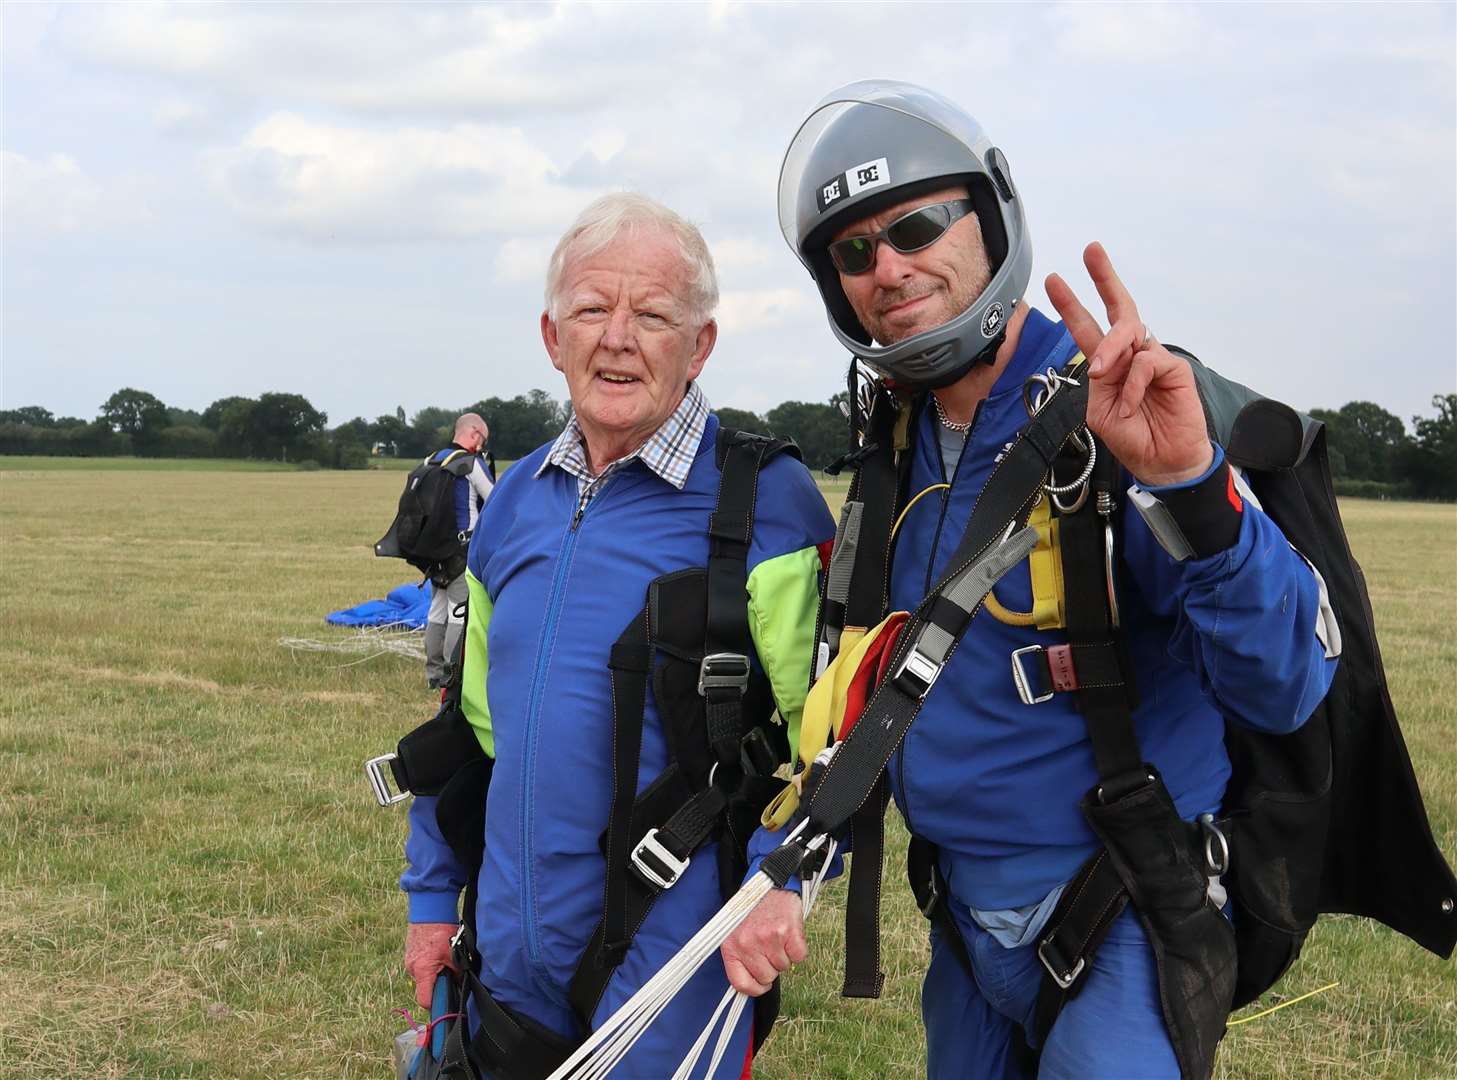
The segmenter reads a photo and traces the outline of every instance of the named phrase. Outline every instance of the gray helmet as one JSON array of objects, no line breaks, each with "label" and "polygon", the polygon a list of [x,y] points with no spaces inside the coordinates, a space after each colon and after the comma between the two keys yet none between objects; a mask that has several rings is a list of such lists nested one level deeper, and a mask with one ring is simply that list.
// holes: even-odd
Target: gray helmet
[{"label": "gray helmet", "polygon": [[[941,95],[908,83],[866,79],[834,90],[816,105],[792,139],[781,168],[778,197],[781,232],[817,283],[835,336],[853,354],[899,384],[914,389],[943,387],[960,378],[980,359],[990,363],[1005,333],[1005,324],[1028,286],[1032,255],[1020,198],[1012,183],[1007,162],[970,115]],[[877,346],[850,306],[826,249],[831,236],[847,224],[917,195],[948,186],[948,182],[967,185],[994,272],[989,285],[967,310],[945,324],[889,346]]]}]

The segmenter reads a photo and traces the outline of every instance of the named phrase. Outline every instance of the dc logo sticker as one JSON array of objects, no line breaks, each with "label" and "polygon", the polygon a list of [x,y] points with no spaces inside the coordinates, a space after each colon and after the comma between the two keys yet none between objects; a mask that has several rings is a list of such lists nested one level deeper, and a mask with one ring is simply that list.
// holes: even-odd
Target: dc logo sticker
[{"label": "dc logo sticker", "polygon": [[856,165],[846,173],[848,182],[848,194],[856,195],[864,190],[886,185],[890,182],[890,170],[887,158],[882,157]]},{"label": "dc logo sticker", "polygon": [[984,314],[981,326],[983,337],[990,338],[995,335],[1003,323],[1003,306],[999,301],[991,305]]},{"label": "dc logo sticker", "polygon": [[838,177],[834,181],[824,186],[822,193],[821,201],[826,204],[833,202],[841,197],[841,182]]}]

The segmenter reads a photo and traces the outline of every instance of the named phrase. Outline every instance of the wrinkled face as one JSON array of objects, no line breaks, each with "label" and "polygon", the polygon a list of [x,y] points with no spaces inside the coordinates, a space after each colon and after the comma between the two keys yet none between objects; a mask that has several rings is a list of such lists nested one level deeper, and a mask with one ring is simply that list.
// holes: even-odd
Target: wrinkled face
[{"label": "wrinkled face", "polygon": [[[929,247],[904,255],[884,242],[877,244],[873,268],[859,275],[839,274],[842,289],[863,326],[882,347],[942,325],[968,309],[991,281],[991,270],[976,214],[969,214],[952,224],[945,234]],[[839,240],[876,231],[919,207],[968,196],[964,187],[948,187],[895,205],[843,228],[831,239]]]},{"label": "wrinkled face", "polygon": [[[557,297],[556,311],[542,314],[542,335],[554,366],[565,375],[572,404],[594,458],[606,448],[613,461],[637,448],[670,417],[683,398],[688,382],[700,373],[717,337],[714,321],[701,324],[694,319],[688,299],[687,268],[674,240],[664,233],[643,232],[636,236],[626,234],[596,253],[567,260]],[[593,461],[598,469],[607,461]]]}]

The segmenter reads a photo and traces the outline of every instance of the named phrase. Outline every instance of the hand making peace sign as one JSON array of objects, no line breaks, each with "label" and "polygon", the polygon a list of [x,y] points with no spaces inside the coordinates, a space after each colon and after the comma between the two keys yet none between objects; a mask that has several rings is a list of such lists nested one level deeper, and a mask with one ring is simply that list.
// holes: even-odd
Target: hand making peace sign
[{"label": "hand making peace sign", "polygon": [[1094,242],[1084,250],[1084,264],[1105,306],[1110,327],[1106,335],[1059,274],[1051,274],[1044,283],[1048,296],[1089,363],[1090,384],[1086,423],[1142,485],[1155,486],[1195,479],[1208,469],[1214,457],[1205,417],[1190,364],[1169,352],[1153,338],[1101,244]]}]

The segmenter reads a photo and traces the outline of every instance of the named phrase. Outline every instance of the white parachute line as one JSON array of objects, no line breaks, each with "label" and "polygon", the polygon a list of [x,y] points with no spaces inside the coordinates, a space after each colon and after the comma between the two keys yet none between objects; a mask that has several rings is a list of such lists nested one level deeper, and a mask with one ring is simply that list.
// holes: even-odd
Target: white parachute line
[{"label": "white parachute line", "polygon": [[733,1033],[748,1001],[747,997],[741,993],[735,992],[733,1004],[723,1025],[716,1048],[705,1075],[706,1080],[711,1080],[721,1063]]},{"label": "white parachute line", "polygon": [[337,667],[348,667],[367,662],[383,655],[396,655],[419,660],[424,660],[423,630],[400,629],[400,623],[381,627],[362,627],[346,637],[326,639],[281,636],[276,643],[296,656],[300,652],[329,652],[345,654],[364,654]]},{"label": "white parachute line", "polygon": [[[690,1080],[693,1069],[697,1064],[712,1032],[724,1012],[735,999],[742,996],[731,987],[724,994],[714,1012],[694,1043],[672,1076],[671,1080]],[[711,1077],[712,1068],[708,1072]]]},{"label": "white parachute line", "polygon": [[[620,1060],[703,963],[715,953],[773,886],[771,879],[761,871],[753,876],[688,943],[604,1023],[550,1076],[547,1080],[601,1080]],[[783,838],[781,846],[796,840],[809,823],[801,822]],[[806,848],[818,849],[828,838],[821,836],[812,839]]]},{"label": "white parachute line", "polygon": [[813,878],[805,882],[801,890],[804,917],[806,921],[818,897],[819,892],[825,881],[838,848],[838,842],[831,838],[827,842],[823,861]]},{"label": "white parachute line", "polygon": [[[723,1023],[719,1039],[705,1076],[712,1078],[721,1062],[729,1041],[749,1000],[747,996],[729,987],[713,1015],[673,1076],[672,1080],[689,1080],[713,1029],[718,1022],[726,1004],[732,1002],[733,1006]],[[801,892],[803,918],[807,921],[828,873],[838,846],[837,842],[830,838],[826,846],[824,861],[813,877],[803,882]]]},{"label": "white parachute line", "polygon": [[704,961],[711,956],[774,885],[767,875],[760,872],[752,877],[689,942],[600,1027],[547,1080],[596,1080],[606,1073],[598,1072],[595,1060],[600,1051],[611,1058],[614,1066]]},{"label": "white parachute line", "polygon": [[687,980],[685,976],[665,984],[650,998],[643,1001],[630,1017],[625,1017],[623,1022],[604,1044],[601,1052],[593,1060],[584,1063],[585,1071],[580,1074],[582,1080],[602,1080],[616,1067],[677,994]]}]

